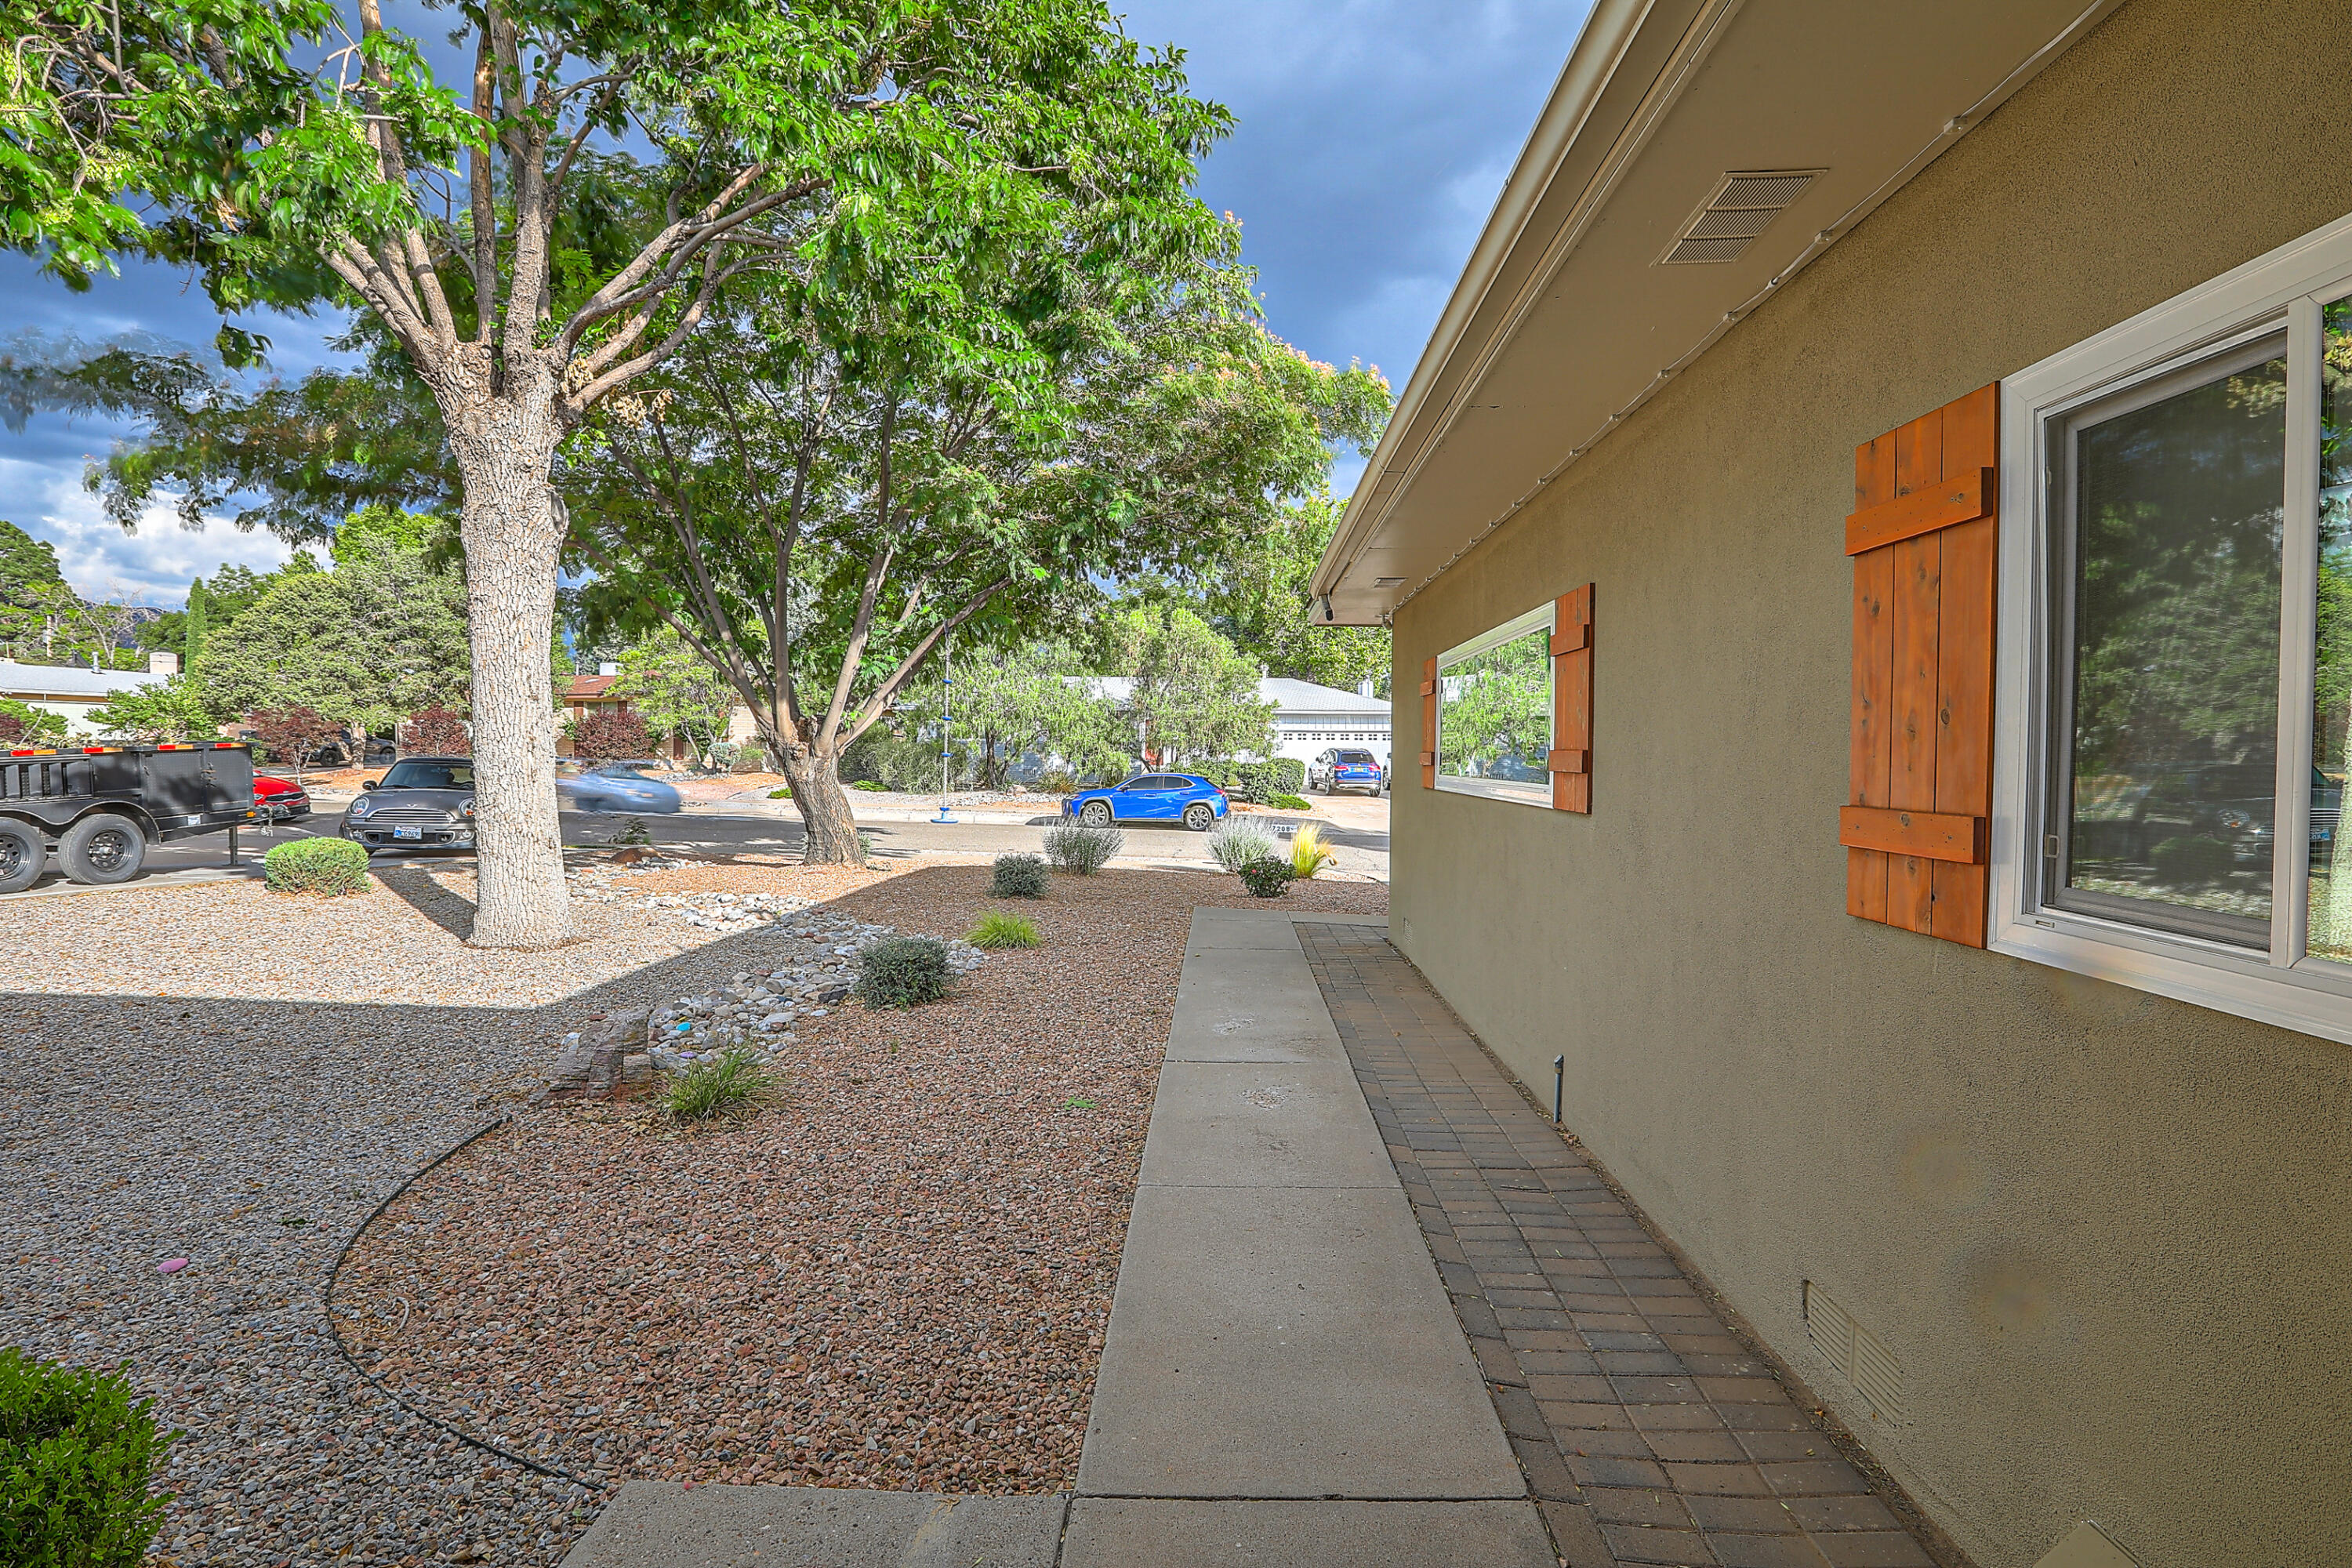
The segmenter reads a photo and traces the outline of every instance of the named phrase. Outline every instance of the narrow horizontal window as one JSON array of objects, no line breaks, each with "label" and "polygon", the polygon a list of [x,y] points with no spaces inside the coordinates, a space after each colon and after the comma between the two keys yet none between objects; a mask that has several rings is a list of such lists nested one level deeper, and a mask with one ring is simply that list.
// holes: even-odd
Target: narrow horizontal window
[{"label": "narrow horizontal window", "polygon": [[1517,617],[1438,657],[1436,787],[1549,807],[1552,791],[1548,763],[1552,742],[1552,661],[1550,647],[1556,611],[1549,605]]}]

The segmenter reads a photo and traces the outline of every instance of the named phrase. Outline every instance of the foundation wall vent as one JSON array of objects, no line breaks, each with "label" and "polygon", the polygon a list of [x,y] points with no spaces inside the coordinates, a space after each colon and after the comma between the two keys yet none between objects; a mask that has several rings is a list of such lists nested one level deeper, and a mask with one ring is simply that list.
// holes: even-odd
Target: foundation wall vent
[{"label": "foundation wall vent", "polygon": [[1737,259],[1784,209],[1795,202],[1824,171],[1818,170],[1732,172],[1724,175],[1714,191],[1677,232],[1675,240],[1660,259],[1661,264],[1726,263]]},{"label": "foundation wall vent", "polygon": [[1901,1364],[1884,1342],[1862,1326],[1816,1283],[1809,1280],[1803,1285],[1803,1313],[1810,1338],[1869,1405],[1877,1420],[1899,1425],[1905,1418]]}]

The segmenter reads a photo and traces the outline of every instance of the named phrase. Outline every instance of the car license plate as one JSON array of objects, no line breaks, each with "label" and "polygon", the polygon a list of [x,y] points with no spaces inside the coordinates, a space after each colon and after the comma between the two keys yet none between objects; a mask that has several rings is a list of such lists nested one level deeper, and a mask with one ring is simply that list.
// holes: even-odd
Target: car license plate
[{"label": "car license plate", "polygon": [[423,835],[421,827],[410,826],[395,826],[392,831],[394,839],[415,840],[421,841]]}]

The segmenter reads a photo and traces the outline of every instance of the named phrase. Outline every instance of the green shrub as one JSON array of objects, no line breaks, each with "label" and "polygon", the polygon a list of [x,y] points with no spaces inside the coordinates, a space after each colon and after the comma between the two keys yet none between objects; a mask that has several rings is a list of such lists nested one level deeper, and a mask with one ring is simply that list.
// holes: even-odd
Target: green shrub
[{"label": "green shrub", "polygon": [[1231,797],[1258,805],[1275,804],[1277,795],[1297,795],[1305,786],[1305,763],[1294,758],[1276,758],[1265,761],[1244,762],[1226,759],[1202,763],[1192,770],[1217,784]]},{"label": "green shrub", "polygon": [[767,798],[773,800],[788,799],[792,797],[792,791],[788,784],[769,792]]},{"label": "green shrub", "polygon": [[899,1007],[917,1005],[943,998],[950,992],[951,981],[945,944],[929,937],[889,937],[872,942],[860,950],[860,972],[855,994],[869,1006]]},{"label": "green shrub", "polygon": [[363,845],[338,837],[315,837],[288,841],[268,850],[262,859],[266,884],[272,891],[341,896],[363,892],[368,885],[369,855]]},{"label": "green shrub", "polygon": [[1249,892],[1256,897],[1269,899],[1281,896],[1297,874],[1290,862],[1271,858],[1246,863],[1238,868],[1238,874]]},{"label": "green shrub", "polygon": [[985,949],[1024,948],[1037,946],[1040,939],[1035,924],[1024,917],[1002,911],[992,911],[982,918],[967,939],[975,946]]},{"label": "green shrub", "polygon": [[857,781],[847,786],[856,791],[873,793],[889,793],[889,786],[877,780],[866,779]]},{"label": "green shrub", "polygon": [[1256,860],[1276,858],[1276,839],[1266,827],[1249,818],[1234,815],[1226,816],[1209,836],[1208,846],[1219,868],[1230,872],[1238,872],[1242,867]]},{"label": "green shrub", "polygon": [[1056,866],[1072,874],[1087,875],[1098,869],[1123,847],[1124,834],[1118,829],[1091,827],[1081,824],[1062,824],[1047,830],[1044,839],[1045,851]]},{"label": "green shrub", "polygon": [[164,1502],[148,1492],[150,1480],[171,1438],[156,1434],[149,1401],[132,1402],[129,1379],[119,1373],[57,1365],[32,1358],[13,1346],[0,1346],[0,1562],[20,1568],[134,1568],[142,1561],[161,1522]]},{"label": "green shrub", "polygon": [[1065,795],[1076,792],[1079,784],[1074,774],[1066,769],[1055,769],[1042,773],[1037,783],[1037,788],[1043,793],[1059,795]]},{"label": "green shrub", "polygon": [[1045,894],[1047,883],[1045,862],[1040,856],[1023,853],[1008,853],[994,859],[990,894],[997,898],[1039,898]]},{"label": "green shrub", "polygon": [[1328,847],[1319,824],[1308,823],[1298,827],[1290,841],[1289,849],[1290,867],[1295,877],[1311,879],[1323,867],[1335,861],[1337,856]]},{"label": "green shrub", "polygon": [[681,1120],[705,1120],[721,1112],[748,1108],[772,1094],[780,1081],[748,1050],[731,1049],[714,1059],[701,1061],[675,1078],[667,1096],[667,1108],[672,1117]]}]

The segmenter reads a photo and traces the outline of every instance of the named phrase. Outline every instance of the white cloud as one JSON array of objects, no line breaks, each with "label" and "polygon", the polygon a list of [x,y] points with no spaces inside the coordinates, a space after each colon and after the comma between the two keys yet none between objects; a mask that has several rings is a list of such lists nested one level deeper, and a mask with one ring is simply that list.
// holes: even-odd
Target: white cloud
[{"label": "white cloud", "polygon": [[240,531],[226,520],[208,516],[202,530],[185,530],[170,506],[152,506],[142,517],[135,531],[127,532],[105,516],[97,498],[55,468],[0,458],[0,488],[42,498],[37,513],[14,519],[30,536],[53,543],[68,584],[87,598],[117,598],[170,607],[183,606],[190,580],[210,574],[225,562],[258,570],[273,569],[289,558],[290,548],[265,530]]}]

